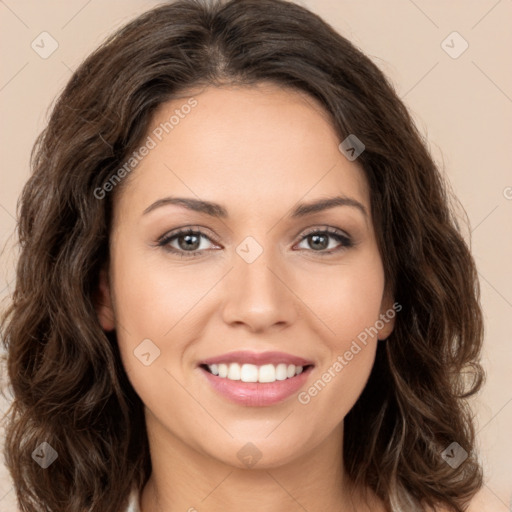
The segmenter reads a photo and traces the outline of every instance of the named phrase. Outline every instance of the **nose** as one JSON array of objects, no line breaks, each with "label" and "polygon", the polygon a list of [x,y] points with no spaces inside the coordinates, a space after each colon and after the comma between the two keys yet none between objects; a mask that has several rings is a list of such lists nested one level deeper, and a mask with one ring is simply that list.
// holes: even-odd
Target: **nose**
[{"label": "nose", "polygon": [[244,326],[253,333],[271,330],[280,330],[294,323],[298,315],[298,299],[294,293],[290,275],[286,270],[285,265],[277,261],[277,257],[272,255],[270,250],[265,250],[255,261],[248,263],[236,254],[234,267],[223,282],[223,320],[228,324],[234,326]]}]

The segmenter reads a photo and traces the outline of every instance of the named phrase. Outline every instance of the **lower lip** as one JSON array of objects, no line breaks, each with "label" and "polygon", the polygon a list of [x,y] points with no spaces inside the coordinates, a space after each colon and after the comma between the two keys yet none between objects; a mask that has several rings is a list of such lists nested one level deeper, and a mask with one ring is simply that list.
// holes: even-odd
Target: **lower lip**
[{"label": "lower lip", "polygon": [[248,383],[240,381],[236,381],[216,376],[200,366],[200,369],[215,390],[231,401],[241,405],[258,407],[274,405],[288,398],[298,391],[305,383],[313,367],[310,366],[300,374],[294,377],[283,380],[270,383]]}]

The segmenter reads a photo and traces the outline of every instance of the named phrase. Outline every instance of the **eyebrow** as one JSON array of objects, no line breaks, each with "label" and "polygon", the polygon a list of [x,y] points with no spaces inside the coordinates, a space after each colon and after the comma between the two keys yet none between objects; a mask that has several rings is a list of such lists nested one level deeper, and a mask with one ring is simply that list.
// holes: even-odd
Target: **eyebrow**
[{"label": "eyebrow", "polygon": [[[143,216],[158,208],[168,205],[178,205],[193,211],[205,214],[213,217],[224,218],[228,218],[228,212],[223,206],[217,203],[190,198],[176,197],[169,196],[158,200],[153,203],[144,210]],[[365,217],[368,217],[368,213],[364,205],[355,199],[343,196],[335,196],[337,197],[324,198],[308,203],[302,203],[295,207],[290,215],[291,218],[300,218],[315,213],[340,206],[346,206],[353,207],[361,211]]]}]

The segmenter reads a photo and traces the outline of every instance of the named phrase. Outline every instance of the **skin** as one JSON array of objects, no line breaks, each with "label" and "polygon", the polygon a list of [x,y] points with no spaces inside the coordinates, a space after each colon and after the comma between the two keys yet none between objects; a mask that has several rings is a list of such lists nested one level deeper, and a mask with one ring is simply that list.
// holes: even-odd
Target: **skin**
[{"label": "skin", "polygon": [[[322,108],[313,98],[268,83],[250,87],[208,87],[192,95],[199,103],[148,154],[127,179],[115,200],[110,263],[100,275],[98,317],[104,330],[116,329],[123,364],[134,388],[144,402],[153,472],[141,496],[141,511],[291,511],[316,510],[377,511],[385,509],[371,492],[366,504],[346,477],[342,462],[343,420],[364,388],[373,365],[378,339],[386,339],[394,327],[390,320],[306,406],[298,402],[296,395],[269,407],[247,407],[232,403],[212,389],[197,365],[202,360],[236,350],[281,351],[310,359],[316,364],[302,391],[308,388],[349,349],[356,337],[392,307],[393,299],[386,294],[384,272],[371,219],[369,188],[361,167],[338,151],[340,140]],[[204,232],[198,257],[181,257],[155,245],[160,236],[189,225]],[[175,205],[162,206],[143,216],[143,211],[156,200],[171,195],[213,201],[227,209],[229,216],[222,220]],[[292,220],[288,214],[298,204],[336,195],[349,197],[364,205],[367,216],[354,206],[339,206]],[[328,226],[350,236],[355,245],[347,247],[329,235],[327,248],[319,250],[305,234],[311,227],[320,230]],[[246,262],[235,250],[248,235],[254,238],[264,251],[253,263]],[[161,354],[147,367],[133,353],[143,339],[151,339]],[[185,103],[189,96],[163,104],[155,114],[149,134]],[[256,446],[262,458],[249,469],[236,453],[249,442]],[[183,238],[169,242],[176,250],[187,251]]]}]

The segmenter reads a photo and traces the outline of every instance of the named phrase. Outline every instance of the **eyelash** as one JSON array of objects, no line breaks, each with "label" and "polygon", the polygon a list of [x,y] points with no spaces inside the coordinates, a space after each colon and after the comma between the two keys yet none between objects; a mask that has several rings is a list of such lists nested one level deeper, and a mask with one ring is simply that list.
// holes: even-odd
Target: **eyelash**
[{"label": "eyelash", "polygon": [[[157,242],[157,246],[162,247],[168,252],[180,255],[181,257],[192,258],[201,256],[204,250],[185,251],[174,248],[169,245],[171,241],[185,235],[198,235],[218,244],[218,242],[199,230],[195,230],[191,228],[186,228],[169,233],[160,238]],[[340,247],[326,251],[317,251],[311,250],[311,252],[317,253],[321,256],[329,256],[339,251],[355,246],[350,237],[335,229],[328,227],[322,228],[315,228],[305,233],[300,240],[299,243],[311,236],[317,234],[326,234],[335,239],[342,244]]]}]

